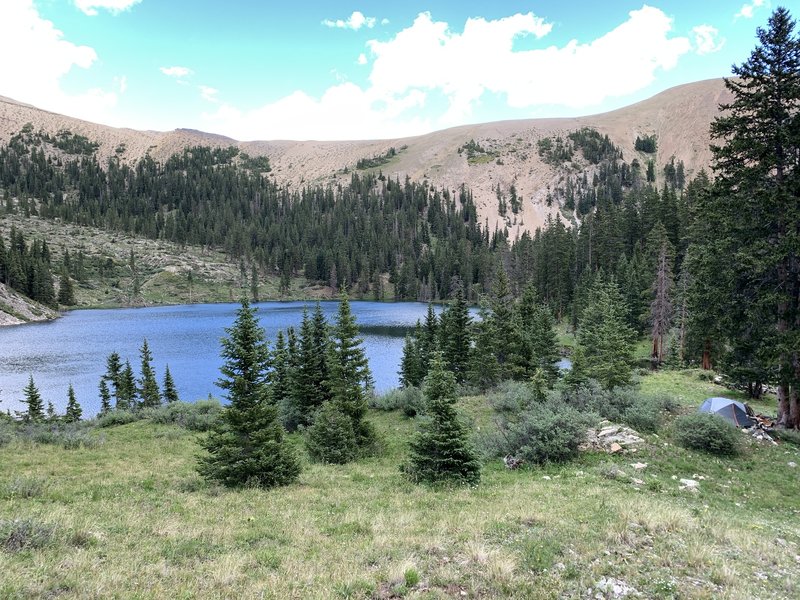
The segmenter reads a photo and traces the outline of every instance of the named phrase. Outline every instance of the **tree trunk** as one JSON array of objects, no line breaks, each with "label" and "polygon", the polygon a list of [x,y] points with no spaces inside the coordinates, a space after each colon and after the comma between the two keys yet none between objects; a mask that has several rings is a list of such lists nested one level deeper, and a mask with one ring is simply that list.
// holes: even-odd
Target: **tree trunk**
[{"label": "tree trunk", "polygon": [[702,370],[709,370],[712,368],[711,361],[711,347],[710,340],[706,339],[705,342],[702,358]]}]

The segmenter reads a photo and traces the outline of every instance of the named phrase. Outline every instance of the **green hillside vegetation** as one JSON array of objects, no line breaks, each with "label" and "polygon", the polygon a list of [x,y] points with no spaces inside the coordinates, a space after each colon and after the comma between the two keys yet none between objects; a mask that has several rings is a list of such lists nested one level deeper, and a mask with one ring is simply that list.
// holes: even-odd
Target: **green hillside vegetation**
[{"label": "green hillside vegetation", "polygon": [[[738,458],[717,458],[676,446],[667,420],[637,453],[624,455],[586,454],[571,462],[507,471],[498,460],[486,464],[478,488],[425,487],[407,481],[397,467],[406,457],[415,422],[398,411],[370,413],[369,417],[386,449],[378,456],[338,467],[308,462],[298,433],[289,436],[304,465],[297,483],[268,492],[252,489],[229,490],[203,481],[195,471],[198,443],[207,434],[147,420],[114,427],[82,426],[87,442],[68,452],[60,445],[37,442],[32,432],[9,440],[6,427],[0,452],[0,597],[43,597],[56,592],[63,598],[107,596],[110,590],[120,597],[262,596],[271,598],[454,597],[528,597],[581,596],[604,576],[621,579],[649,598],[794,597],[799,593],[800,569],[796,559],[800,539],[795,502],[797,479],[783,474],[787,462],[800,462],[798,445],[746,445]],[[728,393],[690,371],[650,375],[641,380],[644,394],[679,393],[682,410],[692,410],[704,397]],[[493,425],[485,397],[461,398],[458,405],[484,431]],[[674,477],[700,480],[699,494],[682,491]],[[629,465],[638,462],[649,465],[641,472]]]}]

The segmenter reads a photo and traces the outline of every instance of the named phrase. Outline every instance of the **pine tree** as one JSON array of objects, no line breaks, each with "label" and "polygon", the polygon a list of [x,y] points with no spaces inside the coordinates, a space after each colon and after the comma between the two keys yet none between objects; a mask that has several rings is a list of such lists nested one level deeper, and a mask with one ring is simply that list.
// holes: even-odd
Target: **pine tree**
[{"label": "pine tree", "polygon": [[581,318],[577,335],[577,347],[574,355],[573,368],[569,378],[575,383],[588,379],[594,379],[607,389],[629,384],[633,362],[633,346],[635,335],[626,322],[622,297],[614,281],[606,282],[600,280],[592,287],[592,299],[585,309]]},{"label": "pine tree", "polygon": [[23,417],[25,421],[32,422],[42,422],[44,419],[44,404],[38,389],[35,385],[32,375],[30,375],[28,384],[23,390],[24,398],[23,403],[27,405],[27,410]]},{"label": "pine tree", "polygon": [[141,375],[139,381],[138,393],[142,407],[156,407],[161,405],[161,396],[152,363],[153,358],[146,339],[144,339],[140,349],[141,369]]},{"label": "pine tree", "polygon": [[402,355],[399,374],[401,387],[405,387],[418,386],[422,379],[422,370],[420,352],[418,344],[410,335],[406,335]]},{"label": "pine tree", "polygon": [[284,437],[284,431],[278,419],[277,407],[270,401],[267,377],[269,366],[269,353],[263,329],[259,326],[255,308],[251,308],[247,299],[243,297],[234,324],[226,330],[227,336],[222,341],[222,356],[224,360],[217,385],[225,390],[229,404],[202,445],[207,453],[199,459],[198,471],[205,477],[231,487],[246,485],[268,488],[292,483],[300,474],[300,465],[291,446]]},{"label": "pine tree", "polygon": [[106,358],[106,372],[102,378],[102,383],[111,383],[111,390],[115,399],[115,403],[118,409],[119,408],[120,396],[120,387],[122,376],[122,364],[120,356],[117,352],[113,352]]},{"label": "pine tree", "polygon": [[409,461],[402,469],[413,481],[427,483],[448,482],[475,485],[480,481],[480,465],[475,452],[471,447],[468,440],[469,432],[459,419],[454,405],[456,401],[455,377],[447,368],[441,353],[435,351],[431,361],[431,368],[424,385],[424,390],[428,420],[423,423],[410,445],[411,449]]},{"label": "pine tree", "polygon": [[[727,343],[750,342],[754,337],[761,342],[747,355],[760,354],[777,372],[779,424],[800,429],[800,264],[800,205],[797,201],[800,177],[800,42],[788,10],[780,7],[771,15],[767,29],[757,28],[759,43],[744,63],[733,68],[735,78],[724,81],[734,100],[720,108],[726,111],[711,124],[711,135],[720,145],[712,145],[713,167],[716,174],[712,193],[703,198],[698,217],[706,224],[707,237],[720,239],[730,251],[724,255],[730,277],[716,281],[722,289],[720,301],[730,298],[730,305],[719,312],[726,316],[722,327]],[[702,277],[703,264],[715,260],[714,252],[703,249],[710,241],[697,237],[696,282]]]},{"label": "pine tree", "polygon": [[52,401],[48,401],[47,405],[45,421],[49,423],[56,423],[59,419]]},{"label": "pine tree", "polygon": [[455,283],[453,292],[454,298],[453,302],[441,315],[439,330],[439,347],[442,352],[446,363],[455,376],[457,384],[465,381],[471,360],[471,319],[468,306],[466,301],[462,282],[459,280]]},{"label": "pine tree", "polygon": [[126,358],[125,365],[122,369],[120,376],[119,386],[117,390],[117,395],[115,408],[119,410],[128,410],[137,408],[137,388],[133,370],[130,363]]},{"label": "pine tree", "polygon": [[359,449],[364,450],[373,444],[375,436],[372,426],[366,419],[367,407],[366,391],[372,384],[372,378],[362,344],[362,340],[358,337],[358,327],[350,309],[348,295],[343,291],[340,297],[339,309],[336,322],[332,330],[332,341],[329,354],[330,366],[329,388],[332,393],[332,399],[340,410],[350,418]]},{"label": "pine tree", "polygon": [[111,409],[111,394],[107,385],[106,380],[101,378],[99,386],[100,404],[100,410],[99,412],[101,416],[107,414]]},{"label": "pine tree", "polygon": [[57,302],[61,305],[66,306],[72,306],[76,304],[73,285],[66,268],[62,269],[62,270],[59,282],[59,289]]},{"label": "pine tree", "polygon": [[180,401],[173,377],[172,376],[168,365],[166,365],[165,370],[163,386],[163,398],[168,403],[178,402]]},{"label": "pine tree", "polygon": [[76,422],[81,420],[82,416],[82,409],[76,398],[74,389],[72,384],[70,382],[68,390],[68,402],[66,408],[66,413],[64,419],[67,422]]},{"label": "pine tree", "polygon": [[308,429],[305,441],[306,447],[312,459],[321,462],[332,464],[344,464],[352,461],[357,457],[359,449],[351,418],[342,411],[338,403],[334,401],[326,401],[317,413],[314,423]]}]

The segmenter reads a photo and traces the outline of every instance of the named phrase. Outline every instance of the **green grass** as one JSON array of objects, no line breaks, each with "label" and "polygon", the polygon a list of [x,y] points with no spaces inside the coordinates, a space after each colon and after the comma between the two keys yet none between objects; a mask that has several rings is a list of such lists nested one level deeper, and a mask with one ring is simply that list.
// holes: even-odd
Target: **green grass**
[{"label": "green grass", "polygon": [[[372,413],[370,417],[386,443],[383,455],[340,467],[307,464],[297,484],[271,491],[223,489],[200,480],[194,470],[199,434],[145,421],[93,432],[104,439],[97,446],[67,451],[55,446],[13,441],[0,451],[0,597],[117,598],[452,598],[579,598],[602,577],[620,578],[649,598],[786,598],[800,595],[800,511],[797,503],[798,471],[787,468],[787,461],[800,462],[798,447],[786,443],[778,447],[748,445],[740,458],[720,459],[686,450],[673,444],[668,427],[648,437],[646,446],[632,455],[585,454],[576,462],[511,472],[495,461],[484,466],[482,483],[475,488],[433,489],[406,483],[398,469],[415,422],[397,413]],[[665,372],[641,378],[646,392],[679,393],[688,412],[706,395],[720,395],[720,389],[690,373]],[[493,426],[482,396],[463,400],[464,409],[482,430]],[[679,491],[676,478],[703,476],[697,495]],[[630,463],[647,462],[647,469],[634,473]],[[608,478],[610,464],[626,475]],[[631,476],[643,479],[644,485],[632,485]]]}]

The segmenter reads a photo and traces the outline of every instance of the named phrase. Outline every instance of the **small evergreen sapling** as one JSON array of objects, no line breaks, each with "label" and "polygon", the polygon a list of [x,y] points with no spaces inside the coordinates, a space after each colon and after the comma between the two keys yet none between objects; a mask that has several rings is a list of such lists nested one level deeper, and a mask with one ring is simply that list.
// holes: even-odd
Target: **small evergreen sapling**
[{"label": "small evergreen sapling", "polygon": [[40,422],[44,421],[44,404],[38,389],[35,384],[32,375],[30,375],[28,385],[23,389],[24,398],[23,403],[27,405],[27,410],[23,417],[25,421],[32,422]]},{"label": "small evergreen sapling", "polygon": [[168,403],[172,403],[180,401],[173,377],[172,376],[168,364],[165,369],[163,388],[163,394],[164,400]]},{"label": "small evergreen sapling", "polygon": [[408,463],[402,468],[413,481],[426,483],[449,482],[474,485],[480,481],[480,464],[475,453],[468,440],[469,431],[460,421],[454,406],[456,399],[456,384],[454,374],[446,368],[441,352],[434,352],[431,361],[431,369],[425,381],[424,391],[427,404],[427,414],[431,418],[422,424],[419,431],[411,442],[411,454]]}]

